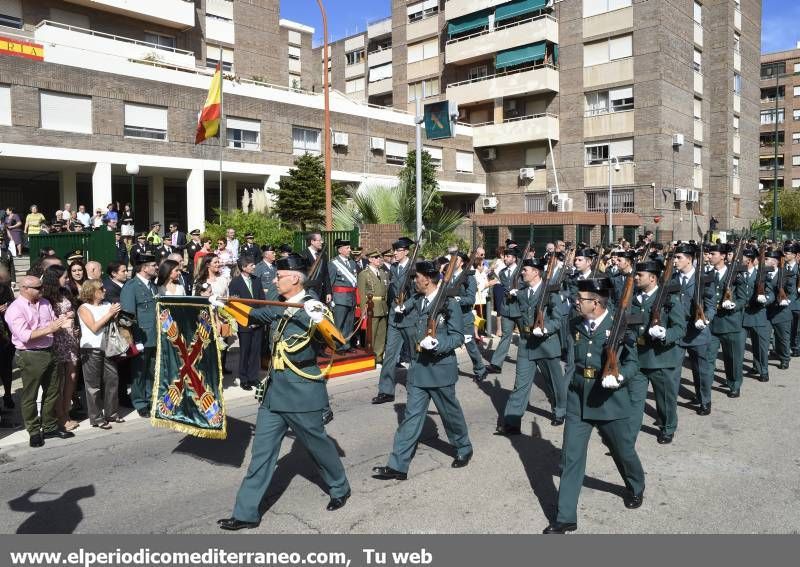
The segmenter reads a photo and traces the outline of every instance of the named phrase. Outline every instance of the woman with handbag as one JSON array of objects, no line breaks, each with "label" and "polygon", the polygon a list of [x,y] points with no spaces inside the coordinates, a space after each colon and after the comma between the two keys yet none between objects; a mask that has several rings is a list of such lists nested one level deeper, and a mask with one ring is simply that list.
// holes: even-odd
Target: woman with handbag
[{"label": "woman with handbag", "polygon": [[[80,351],[83,370],[89,419],[92,426],[107,430],[111,428],[110,422],[125,422],[118,415],[118,376],[116,362],[107,354],[112,351],[117,353],[120,349],[117,344],[111,344],[110,333],[116,332],[118,336],[114,320],[122,309],[119,303],[112,304],[104,302],[106,291],[101,282],[97,280],[88,280],[81,285],[80,298],[83,303],[77,310],[81,329],[81,338]],[[101,404],[101,390],[103,399]]]}]

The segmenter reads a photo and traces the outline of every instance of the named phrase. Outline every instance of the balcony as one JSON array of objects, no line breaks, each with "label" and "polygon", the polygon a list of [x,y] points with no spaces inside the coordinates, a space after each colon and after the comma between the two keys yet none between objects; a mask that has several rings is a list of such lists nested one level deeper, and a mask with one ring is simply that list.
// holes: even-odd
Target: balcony
[{"label": "balcony", "polygon": [[206,27],[205,36],[207,40],[222,42],[231,45],[235,44],[235,30],[233,20],[214,16],[207,14],[205,20]]},{"label": "balcony", "polygon": [[509,3],[509,0],[448,0],[445,5],[445,16],[447,20],[452,20],[465,15],[503,4]]},{"label": "balcony", "polygon": [[702,167],[695,166],[693,170],[693,188],[698,190],[703,188],[703,171]]},{"label": "balcony", "polygon": [[733,95],[733,108],[734,112],[740,113],[741,111],[741,97],[739,94],[735,93]]},{"label": "balcony", "polygon": [[[608,165],[591,165],[584,167],[584,186],[589,187],[608,186],[609,178],[609,169]],[[616,171],[612,170],[612,186],[634,185],[634,163],[630,162],[620,163],[620,171]]]},{"label": "balcony", "polygon": [[369,96],[391,93],[392,91],[392,77],[373,82],[368,83],[368,92]]},{"label": "balcony", "polygon": [[345,66],[345,79],[348,79],[365,75],[365,66],[363,61],[360,62],[352,65]]},{"label": "balcony", "polygon": [[[635,208],[634,193],[634,189],[620,189],[612,188],[612,213],[631,213],[636,212]],[[608,189],[601,191],[586,191],[586,212],[608,213]]]},{"label": "balcony", "polygon": [[583,135],[585,138],[601,136],[606,137],[621,134],[626,134],[634,131],[634,110],[608,113],[586,116],[584,119],[584,131]]},{"label": "balcony", "polygon": [[480,147],[506,145],[530,142],[543,141],[548,139],[559,140],[559,125],[558,116],[549,114],[533,115],[506,119],[503,123],[495,124],[473,125],[473,147]]},{"label": "balcony", "polygon": [[703,30],[702,26],[698,23],[694,21],[694,25],[693,38],[694,42],[697,46],[702,47],[703,45]]},{"label": "balcony", "polygon": [[741,139],[739,134],[738,133],[734,133],[733,138],[733,153],[740,155],[741,153]]},{"label": "balcony", "polygon": [[541,15],[530,19],[510,24],[448,41],[445,49],[446,63],[467,63],[495,53],[498,51],[546,40],[558,45],[558,21],[550,15]]},{"label": "balcony", "polygon": [[633,57],[617,60],[606,63],[591,66],[583,68],[583,85],[585,89],[610,84],[633,81],[633,73],[634,61]]},{"label": "balcony", "polygon": [[408,81],[433,75],[438,75],[440,72],[440,58],[437,54],[437,56],[408,64],[406,72],[407,78]]},{"label": "balcony", "polygon": [[741,71],[741,56],[740,52],[735,51],[733,57],[733,62],[734,70],[739,71]]},{"label": "balcony", "polygon": [[380,50],[369,53],[368,58],[368,67],[374,67],[388,63],[392,62],[392,55],[393,51],[391,47],[386,49]]},{"label": "balcony", "polygon": [[703,75],[695,70],[693,73],[693,86],[695,93],[702,95],[703,91]]},{"label": "balcony", "polygon": [[195,26],[195,9],[194,2],[189,0],[138,0],[134,1],[128,0],[65,0],[70,3],[86,6],[98,10],[118,14],[174,28],[182,29]]},{"label": "balcony", "polygon": [[447,99],[461,104],[465,104],[498,98],[510,97],[522,94],[535,94],[547,92],[559,92],[559,76],[557,67],[547,64],[538,64],[518,70],[506,71],[495,74],[449,84],[447,88]]},{"label": "balcony", "polygon": [[416,39],[438,35],[439,31],[439,18],[437,14],[418,21],[409,23],[406,28],[407,41],[410,42]]},{"label": "balcony", "polygon": [[703,142],[703,123],[701,119],[696,118],[694,121],[693,138],[695,142]]},{"label": "balcony", "polygon": [[385,18],[375,22],[368,24],[367,33],[368,38],[371,39],[391,34],[392,32],[392,17],[388,18]]},{"label": "balcony", "polygon": [[47,62],[75,65],[76,61],[90,59],[98,61],[104,60],[113,64],[118,63],[120,57],[135,60],[157,61],[166,64],[189,68],[195,68],[195,56],[193,52],[165,47],[146,42],[45,20],[38,24],[34,32],[34,37],[37,42],[47,44]]},{"label": "balcony", "polygon": [[625,30],[629,30],[633,28],[633,6],[583,18],[583,38],[588,38],[606,36]]}]

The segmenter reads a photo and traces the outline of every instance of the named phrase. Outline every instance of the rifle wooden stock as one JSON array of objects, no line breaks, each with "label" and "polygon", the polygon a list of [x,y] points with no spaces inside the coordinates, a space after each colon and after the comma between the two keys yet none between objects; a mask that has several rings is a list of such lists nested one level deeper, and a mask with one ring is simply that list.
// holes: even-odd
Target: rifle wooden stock
[{"label": "rifle wooden stock", "polygon": [[537,302],[535,319],[533,328],[540,328],[543,332],[545,328],[544,317],[549,291],[548,286],[557,262],[557,257],[555,253],[553,253],[550,258],[545,276],[541,284],[542,292]]},{"label": "rifle wooden stock", "polygon": [[705,273],[702,264],[704,257],[705,240],[701,240],[697,257],[697,263],[695,269],[695,286],[693,296],[694,317],[695,321],[703,321],[705,324],[706,318],[704,308],[704,300],[703,293],[705,285]]},{"label": "rifle wooden stock", "polygon": [[778,268],[777,280],[776,285],[776,300],[778,303],[789,300],[784,287],[785,277],[785,257],[782,256],[779,261]]},{"label": "rifle wooden stock", "polygon": [[438,314],[442,308],[448,297],[447,290],[447,283],[452,277],[455,267],[455,262],[449,262],[438,291],[429,309],[429,317],[426,331],[426,335],[435,339],[438,321]]},{"label": "rifle wooden stock", "polygon": [[725,275],[724,288],[724,292],[722,298],[722,302],[733,300],[733,287],[736,275],[738,272],[746,239],[746,235],[743,235],[739,240],[732,260]]},{"label": "rifle wooden stock", "polygon": [[563,266],[554,282],[548,282],[548,291],[555,292],[560,292],[564,281],[566,279],[568,267],[574,262],[575,250],[574,248],[569,248],[566,253]]},{"label": "rifle wooden stock", "polygon": [[756,295],[765,295],[765,286],[766,268],[765,263],[766,245],[767,244],[763,243],[760,248],[759,254],[758,275],[755,287],[756,291]]},{"label": "rifle wooden stock", "polygon": [[[448,296],[454,297],[459,295],[458,291],[460,287],[472,273],[471,271],[476,255],[477,249],[474,249],[470,255],[468,262],[468,265],[462,265],[462,270],[457,279],[453,283],[448,285]],[[456,256],[455,255],[451,259],[451,263]]]},{"label": "rifle wooden stock", "polygon": [[650,327],[658,326],[662,326],[661,311],[666,301],[669,294],[668,286],[670,285],[673,271],[674,252],[674,248],[672,248],[666,258],[664,271],[659,283],[659,288],[656,295],[651,312]]},{"label": "rifle wooden stock", "polygon": [[624,340],[628,324],[629,311],[633,296],[634,282],[634,272],[632,271],[626,278],[625,286],[617,308],[616,315],[605,346],[605,360],[601,374],[601,377],[610,376],[620,376],[618,349]]},{"label": "rifle wooden stock", "polygon": [[596,254],[592,262],[591,271],[589,278],[592,279],[596,278],[597,270],[598,272],[600,262],[602,258],[605,254],[605,248],[601,245],[597,245],[595,249]]}]

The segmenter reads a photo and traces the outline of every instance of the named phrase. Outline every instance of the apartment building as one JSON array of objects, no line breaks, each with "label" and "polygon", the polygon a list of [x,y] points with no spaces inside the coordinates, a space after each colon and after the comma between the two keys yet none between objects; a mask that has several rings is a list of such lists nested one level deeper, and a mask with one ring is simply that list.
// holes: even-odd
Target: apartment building
[{"label": "apartment building", "polygon": [[778,188],[800,189],[800,41],[796,49],[764,54],[761,59],[761,91],[759,179],[763,190],[770,191],[774,187],[776,175]]},{"label": "apartment building", "polygon": [[[324,152],[322,94],[312,92],[311,27],[281,19],[278,0],[68,0],[0,0],[0,201],[25,213],[32,203],[49,216],[66,201],[104,209],[109,201],[134,202],[138,229],[146,227],[151,220],[175,221],[187,229],[201,228],[217,207],[236,208],[244,190],[274,186],[288,171],[299,154]],[[333,179],[359,187],[394,184],[414,135],[413,117],[391,108],[370,107],[333,92],[331,102]],[[446,195],[474,199],[486,191],[481,162],[473,157],[471,127],[461,126],[455,139],[436,144],[442,188]],[[220,60],[224,73],[224,113],[226,118],[222,145],[214,139],[195,146],[194,137],[198,114],[206,97],[213,69]],[[219,196],[220,158],[223,182],[222,203]]]},{"label": "apartment building", "polygon": [[[761,0],[392,0],[392,105],[411,112],[418,96],[426,103],[446,98],[459,104],[460,121],[472,125],[474,147],[486,174],[486,195],[479,201],[473,216],[488,243],[500,242],[510,234],[519,239],[608,240],[608,223],[614,226],[614,238],[650,229],[661,233],[661,238],[696,238],[698,226],[707,231],[713,216],[719,228],[742,228],[758,217],[756,146]],[[348,86],[344,77],[353,37],[332,44],[330,75],[336,88]],[[371,70],[368,64],[364,71],[368,88]]]}]

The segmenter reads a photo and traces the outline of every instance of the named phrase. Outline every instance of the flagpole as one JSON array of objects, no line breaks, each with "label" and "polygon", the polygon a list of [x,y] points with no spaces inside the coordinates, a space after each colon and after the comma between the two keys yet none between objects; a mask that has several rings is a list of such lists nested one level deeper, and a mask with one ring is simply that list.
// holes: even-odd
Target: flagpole
[{"label": "flagpole", "polygon": [[223,144],[226,132],[224,117],[224,87],[223,64],[223,49],[220,45],[219,52],[219,58],[218,62],[220,70],[220,114],[219,137],[219,185],[218,189],[219,197],[219,220],[221,225],[222,220],[223,200],[222,196],[223,192]]}]

